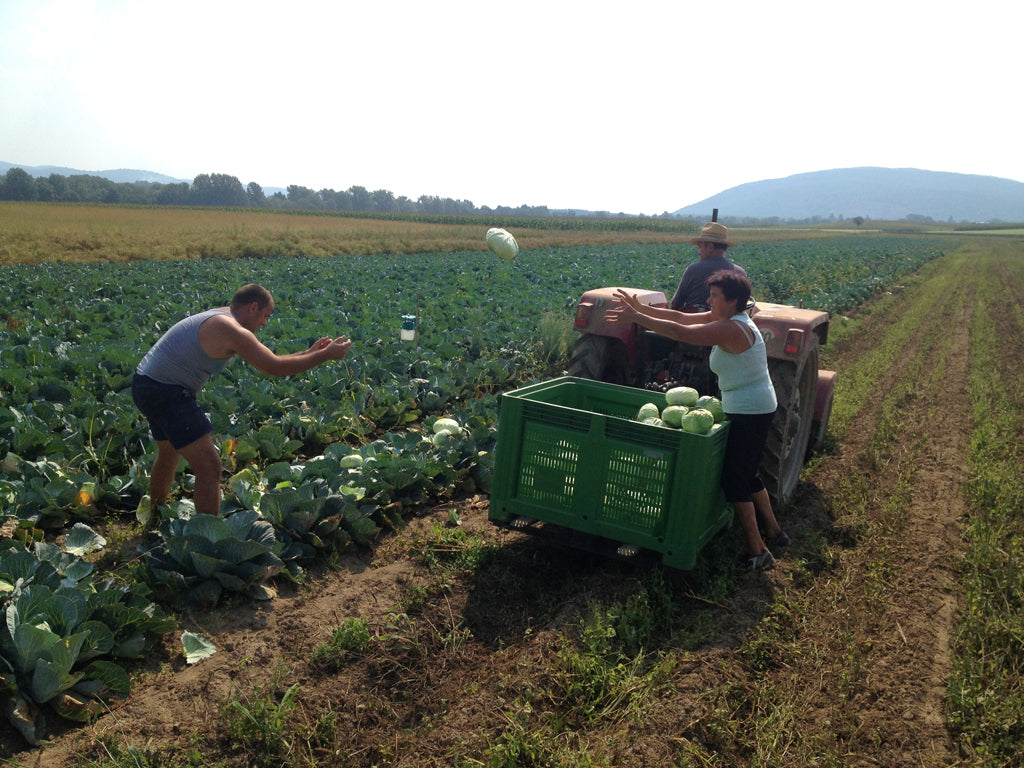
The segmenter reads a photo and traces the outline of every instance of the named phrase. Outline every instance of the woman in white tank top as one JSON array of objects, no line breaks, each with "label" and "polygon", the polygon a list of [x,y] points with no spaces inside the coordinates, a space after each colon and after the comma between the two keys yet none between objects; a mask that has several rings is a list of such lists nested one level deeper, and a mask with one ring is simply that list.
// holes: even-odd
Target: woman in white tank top
[{"label": "woman in white tank top", "polygon": [[747,550],[742,562],[753,571],[771,568],[775,562],[758,526],[759,517],[768,537],[776,548],[786,547],[790,540],[776,520],[766,488],[757,473],[777,404],[768,369],[764,343],[756,326],[744,312],[751,295],[750,284],[746,276],[730,270],[720,270],[708,279],[710,311],[700,313],[685,313],[641,304],[635,295],[621,288],[615,294],[615,305],[605,313],[608,322],[633,322],[669,338],[695,345],[712,347],[710,366],[719,378],[723,408],[731,422],[722,475],[722,487],[746,535]]}]

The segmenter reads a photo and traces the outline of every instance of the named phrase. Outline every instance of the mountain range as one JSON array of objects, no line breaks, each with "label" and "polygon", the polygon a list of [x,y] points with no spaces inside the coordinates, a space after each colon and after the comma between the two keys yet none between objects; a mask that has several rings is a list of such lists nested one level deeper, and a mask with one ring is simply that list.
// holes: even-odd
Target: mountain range
[{"label": "mountain range", "polygon": [[1024,183],[998,177],[930,171],[908,168],[859,167],[812,172],[742,184],[675,211],[675,215],[706,217],[715,207],[721,211],[723,220],[778,218],[784,220],[862,218],[880,220],[901,220],[906,218],[923,217],[940,222],[1024,222]]},{"label": "mountain range", "polygon": [[[817,220],[862,218],[880,220],[899,220],[918,217],[941,222],[1024,222],[1024,183],[998,177],[922,170],[909,168],[858,167],[803,173],[782,178],[756,181],[729,188],[703,200],[674,211],[675,216],[705,220],[714,208],[720,209],[723,221],[737,222],[744,219]],[[33,177],[44,177],[53,174],[68,176],[83,174],[99,176],[118,183],[148,182],[165,184],[191,182],[150,171],[126,169],[86,171],[54,166],[24,166],[0,161],[0,176],[13,167],[20,167]]]},{"label": "mountain range", "polygon": [[4,174],[12,167],[20,168],[34,178],[47,177],[53,174],[64,176],[81,175],[88,175],[101,177],[117,183],[126,183],[145,182],[167,184],[184,182],[189,184],[193,181],[189,179],[179,179],[151,171],[128,169],[119,169],[95,171],[89,171],[57,166],[30,166],[0,161],[0,175]]}]

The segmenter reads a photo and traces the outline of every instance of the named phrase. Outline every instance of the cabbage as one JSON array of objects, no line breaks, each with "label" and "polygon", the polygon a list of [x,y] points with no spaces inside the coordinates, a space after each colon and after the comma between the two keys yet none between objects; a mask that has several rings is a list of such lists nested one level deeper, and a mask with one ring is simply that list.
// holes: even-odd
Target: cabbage
[{"label": "cabbage", "polygon": [[670,388],[665,394],[667,405],[682,405],[691,407],[695,405],[699,397],[698,390],[687,386]]},{"label": "cabbage", "polygon": [[433,432],[437,434],[442,431],[446,431],[457,434],[457,433],[461,432],[461,427],[458,422],[450,418],[438,418],[433,425]]},{"label": "cabbage", "polygon": [[431,439],[433,445],[440,447],[448,444],[457,433],[447,429],[441,429],[434,433],[433,437]]},{"label": "cabbage", "polygon": [[136,520],[144,526],[147,526],[152,517],[153,509],[151,498],[149,493],[141,497],[136,510]]},{"label": "cabbage", "polygon": [[661,418],[657,417],[649,417],[642,420],[642,423],[653,426],[657,426],[662,427],[666,426],[665,422]]},{"label": "cabbage", "polygon": [[725,418],[725,414],[720,400],[715,397],[706,395],[700,397],[696,402],[695,407],[702,408],[712,413],[716,422],[722,422]]},{"label": "cabbage", "polygon": [[341,469],[353,469],[362,467],[363,463],[363,457],[359,454],[355,453],[343,457],[340,462]]},{"label": "cabbage", "polygon": [[513,259],[519,254],[519,246],[513,235],[501,228],[492,228],[487,231],[486,240],[488,248],[502,259],[509,260]]},{"label": "cabbage", "polygon": [[676,428],[680,427],[681,421],[683,417],[689,410],[686,406],[678,405],[668,405],[662,412],[661,417],[667,425]]},{"label": "cabbage", "polygon": [[11,474],[17,473],[20,465],[20,458],[15,454],[8,452],[0,464],[0,472]]},{"label": "cabbage", "polygon": [[660,408],[654,403],[649,402],[640,407],[635,420],[643,421],[650,418],[660,418]]},{"label": "cabbage", "polygon": [[697,434],[707,434],[714,424],[714,417],[712,413],[704,409],[698,408],[693,408],[682,417],[681,424],[681,428],[685,431]]}]

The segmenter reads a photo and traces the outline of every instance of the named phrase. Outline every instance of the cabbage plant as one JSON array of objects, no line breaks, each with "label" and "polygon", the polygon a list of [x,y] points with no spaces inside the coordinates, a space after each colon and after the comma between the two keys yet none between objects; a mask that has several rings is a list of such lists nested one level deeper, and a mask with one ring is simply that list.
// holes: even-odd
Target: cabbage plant
[{"label": "cabbage plant", "polygon": [[[81,722],[96,716],[111,697],[127,695],[130,686],[127,672],[113,659],[141,657],[151,637],[170,630],[174,624],[149,600],[141,586],[131,588],[117,583],[112,579],[96,582],[91,578],[92,566],[73,553],[48,544],[37,543],[32,552],[9,540],[0,551],[0,706],[10,723],[34,746],[47,734],[47,712]],[[87,550],[98,542],[94,534],[84,531],[75,536],[74,548]]]},{"label": "cabbage plant", "polygon": [[261,600],[273,598],[274,591],[267,582],[286,568],[280,556],[284,545],[277,539],[273,525],[253,510],[244,509],[223,517],[202,514],[186,519],[179,518],[166,521],[160,528],[160,541],[146,553],[146,567],[155,585],[164,589],[172,602],[189,602],[204,607],[215,607],[224,590],[236,592]]},{"label": "cabbage plant", "polygon": [[261,472],[249,466],[228,480],[229,493],[222,504],[222,512],[253,508],[274,527],[282,547],[278,553],[293,578],[302,575],[300,563],[330,549],[343,547],[353,542],[367,545],[380,530],[374,519],[378,508],[376,503],[363,501],[367,489],[361,487],[363,464],[361,454],[359,466],[345,466],[352,454],[347,446],[335,443],[322,455],[298,464],[278,462],[267,467]]},{"label": "cabbage plant", "polygon": [[306,484],[296,488],[286,487],[269,491],[260,499],[261,513],[274,524],[287,546],[283,559],[291,560],[290,554],[295,552],[298,559],[312,559],[316,554],[337,546],[343,546],[353,541],[367,546],[380,530],[372,517],[377,508],[376,504],[359,504],[363,489],[342,488],[340,493],[316,496],[314,485]]}]

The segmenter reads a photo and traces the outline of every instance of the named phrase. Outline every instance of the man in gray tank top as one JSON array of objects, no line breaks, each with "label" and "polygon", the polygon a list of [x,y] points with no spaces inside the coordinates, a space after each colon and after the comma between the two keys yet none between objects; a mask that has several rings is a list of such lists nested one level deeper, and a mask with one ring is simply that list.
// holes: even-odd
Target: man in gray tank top
[{"label": "man in gray tank top", "polygon": [[150,481],[150,502],[155,507],[167,502],[179,460],[183,456],[195,474],[194,501],[196,513],[219,515],[222,466],[219,453],[212,439],[212,424],[195,397],[212,375],[222,370],[236,355],[267,375],[286,376],[303,372],[330,360],[342,360],[352,344],[345,336],[320,338],[304,352],[277,355],[257,339],[256,332],[265,326],[274,309],[274,301],[268,290],[256,284],[249,284],[237,290],[229,306],[213,309],[187,317],[174,325],[156,342],[139,363],[132,385],[133,398],[149,422],[158,450]]}]

